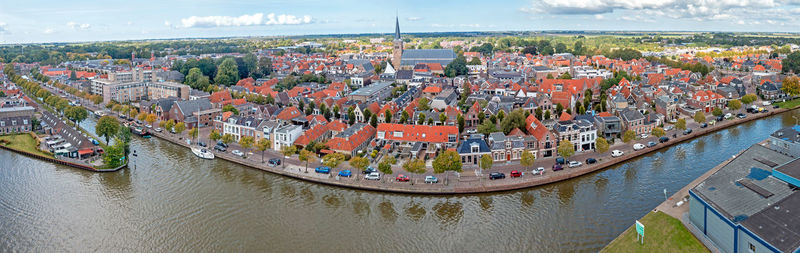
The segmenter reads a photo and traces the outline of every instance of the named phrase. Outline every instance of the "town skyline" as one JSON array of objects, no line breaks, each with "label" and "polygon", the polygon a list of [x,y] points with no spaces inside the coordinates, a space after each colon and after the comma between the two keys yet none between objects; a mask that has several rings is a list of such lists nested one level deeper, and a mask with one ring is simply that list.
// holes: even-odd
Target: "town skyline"
[{"label": "town skyline", "polygon": [[[118,3],[103,3],[95,1],[81,1],[65,6],[38,8],[54,3],[50,1],[38,1],[31,5],[4,6],[0,12],[0,44],[9,44],[160,39],[236,37],[282,36],[388,33],[392,30],[396,14],[406,33],[466,32],[481,31],[545,31],[560,30],[583,31],[693,31],[746,32],[800,32],[800,26],[794,15],[800,12],[800,4],[789,1],[745,2],[663,1],[631,1],[609,0],[585,2],[579,1],[557,2],[503,0],[498,2],[485,2],[467,3],[470,8],[452,7],[461,2],[447,1],[432,3],[420,1],[409,1],[389,3],[361,3],[354,1],[308,1],[302,4],[279,1],[262,2],[254,1],[239,1],[232,3],[208,1],[190,7],[193,2],[178,1],[166,3],[146,1],[133,5]],[[444,13],[441,9],[462,9]]]}]

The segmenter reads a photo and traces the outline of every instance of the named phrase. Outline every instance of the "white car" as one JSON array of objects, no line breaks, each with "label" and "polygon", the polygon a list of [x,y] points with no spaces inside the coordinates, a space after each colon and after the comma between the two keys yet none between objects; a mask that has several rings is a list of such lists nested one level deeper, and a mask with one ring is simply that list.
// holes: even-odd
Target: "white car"
[{"label": "white car", "polygon": [[379,173],[377,172],[371,172],[365,176],[365,179],[370,180],[380,180],[381,177]]},{"label": "white car", "polygon": [[767,106],[771,105],[771,102],[769,101],[766,101],[762,102],[762,104],[763,106]]},{"label": "white car", "polygon": [[730,113],[726,113],[728,114],[725,114],[724,118],[727,119],[729,119],[733,117],[734,116]]},{"label": "white car", "polygon": [[644,145],[640,143],[637,143],[633,145],[633,149],[639,151],[637,150],[641,150],[645,148],[645,145]]},{"label": "white car", "polygon": [[235,155],[240,156],[240,157],[244,155],[244,153],[238,150],[234,150],[230,152]]},{"label": "white car", "polygon": [[664,127],[664,131],[669,131],[673,129],[674,127],[671,125],[666,126]]},{"label": "white car", "polygon": [[465,132],[468,134],[473,134],[477,133],[477,130],[475,129],[469,129]]},{"label": "white car", "polygon": [[543,175],[545,170],[544,167],[539,167],[535,169],[532,172],[533,175]]},{"label": "white car", "polygon": [[568,165],[569,168],[572,168],[582,166],[582,163],[578,161],[570,161]]},{"label": "white car", "polygon": [[625,153],[619,150],[613,150],[611,153],[612,157],[619,157],[623,155]]},{"label": "white car", "polygon": [[645,133],[644,133],[640,135],[640,139],[644,139],[649,137],[649,135]]}]

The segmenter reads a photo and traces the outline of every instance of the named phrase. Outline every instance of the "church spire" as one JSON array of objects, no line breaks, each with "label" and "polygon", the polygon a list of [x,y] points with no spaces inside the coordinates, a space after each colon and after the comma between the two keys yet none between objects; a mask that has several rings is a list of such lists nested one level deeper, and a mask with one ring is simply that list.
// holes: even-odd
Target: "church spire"
[{"label": "church spire", "polygon": [[395,38],[393,39],[398,40],[402,39],[400,37],[399,18],[398,15],[397,17],[396,15],[396,23]]}]

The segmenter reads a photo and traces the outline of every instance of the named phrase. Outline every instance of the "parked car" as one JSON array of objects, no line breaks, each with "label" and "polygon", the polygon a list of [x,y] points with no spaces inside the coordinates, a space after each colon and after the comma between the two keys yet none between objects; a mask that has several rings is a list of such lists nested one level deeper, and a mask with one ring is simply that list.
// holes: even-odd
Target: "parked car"
[{"label": "parked car", "polygon": [[640,139],[644,139],[649,137],[649,135],[645,133],[641,134],[640,135]]},{"label": "parked car", "polygon": [[473,134],[477,133],[477,130],[475,129],[470,129],[466,130],[466,133],[469,134]]},{"label": "parked car", "polygon": [[661,143],[665,143],[665,142],[669,141],[669,138],[664,136],[664,137],[659,138],[659,142]]},{"label": "parked car", "polygon": [[781,107],[779,105],[775,105],[774,104],[773,109],[777,109]]},{"label": "parked car", "polygon": [[158,127],[154,129],[156,132],[162,132],[162,128]]},{"label": "parked car", "polygon": [[647,147],[653,147],[657,145],[657,143],[652,141],[651,141],[647,143]]},{"label": "parked car", "polygon": [[244,153],[238,150],[233,150],[231,153],[233,154],[241,157],[244,156]]},{"label": "parked car", "polygon": [[152,128],[152,125],[151,124],[147,124],[146,127],[148,128]]},{"label": "parked car", "polygon": [[510,172],[510,177],[521,177],[522,175],[522,173],[520,171],[514,170]]},{"label": "parked car", "polygon": [[225,152],[226,150],[227,149],[223,146],[216,145],[214,148],[216,150],[221,152]]},{"label": "parked car", "polygon": [[765,106],[771,105],[771,102],[769,101],[764,101],[763,100],[762,105]]},{"label": "parked car", "polygon": [[543,167],[539,167],[535,169],[532,172],[532,174],[537,175],[537,174],[539,175],[543,175],[545,170]]},{"label": "parked car", "polygon": [[594,158],[587,158],[585,161],[586,164],[593,164],[597,162],[598,161]]},{"label": "parked car", "polygon": [[426,176],[424,181],[425,183],[429,183],[433,184],[434,183],[438,183],[438,178],[434,176]]},{"label": "parked car", "polygon": [[370,180],[380,180],[381,177],[379,173],[377,172],[373,172],[366,175],[365,174],[365,179]]},{"label": "parked car", "polygon": [[343,171],[339,171],[338,176],[343,177],[351,177],[352,175],[352,174],[350,170],[341,170]]},{"label": "parked car", "polygon": [[633,145],[633,149],[638,151],[639,150],[646,148],[644,147],[646,146],[640,143],[637,143]]},{"label": "parked car", "polygon": [[706,123],[704,123],[699,127],[704,128],[708,127],[708,124]]},{"label": "parked car", "polygon": [[724,115],[725,120],[726,119],[729,119],[733,117],[734,116],[730,113],[728,113]]},{"label": "parked car", "polygon": [[582,163],[578,161],[570,161],[568,165],[569,168],[573,168],[577,167],[582,166]]},{"label": "parked car", "polygon": [[362,174],[368,174],[372,173],[377,172],[377,169],[374,168],[370,166],[368,167],[364,170],[363,169]]},{"label": "parked car", "polygon": [[561,164],[556,164],[552,167],[553,171],[556,171],[563,170],[563,168]]},{"label": "parked car", "polygon": [[562,157],[557,157],[556,159],[556,163],[559,164],[565,164],[566,162],[566,160]]},{"label": "parked car", "polygon": [[492,180],[497,179],[501,179],[505,178],[505,174],[503,173],[497,172],[493,172],[489,174],[489,179]]},{"label": "parked car", "polygon": [[316,167],[315,170],[316,173],[327,174],[331,173],[330,172],[330,168],[326,166],[319,166],[321,167]]},{"label": "parked car", "polygon": [[716,121],[719,121],[720,122],[724,120],[724,118],[725,120],[724,115],[719,115],[721,116],[716,117]]},{"label": "parked car", "polygon": [[673,129],[674,127],[671,125],[667,125],[669,126],[665,126],[663,129],[666,131],[669,131]]},{"label": "parked car", "polygon": [[406,182],[410,180],[411,179],[407,176],[402,174],[400,174],[396,177],[396,181],[402,182]]},{"label": "parked car", "polygon": [[692,129],[690,127],[688,130],[687,128],[684,132],[685,135],[691,134],[692,133]]},{"label": "parked car", "polygon": [[227,144],[220,140],[219,142],[218,140],[216,145],[225,147],[226,149],[228,146],[228,144]]},{"label": "parked car", "polygon": [[737,118],[744,119],[742,118],[746,118],[746,114],[742,113],[738,113],[737,116]]},{"label": "parked car", "polygon": [[611,153],[612,157],[619,157],[623,155],[625,153],[619,150],[613,150]]},{"label": "parked car", "polygon": [[278,158],[272,158],[268,160],[268,165],[271,167],[273,167],[281,165],[281,160]]},{"label": "parked car", "polygon": [[207,144],[201,141],[200,140],[197,144],[202,147],[207,147]]}]

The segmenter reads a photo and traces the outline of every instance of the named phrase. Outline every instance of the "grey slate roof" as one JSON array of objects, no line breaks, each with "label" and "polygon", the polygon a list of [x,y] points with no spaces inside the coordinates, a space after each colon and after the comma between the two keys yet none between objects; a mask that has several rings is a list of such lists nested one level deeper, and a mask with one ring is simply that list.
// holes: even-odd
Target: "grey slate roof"
[{"label": "grey slate roof", "polygon": [[623,117],[621,118],[627,122],[629,122],[644,119],[644,115],[637,110],[626,109],[619,113]]},{"label": "grey slate roof", "polygon": [[[775,164],[783,164],[790,161],[791,157],[779,153],[761,145],[755,144],[743,152],[733,160],[693,188],[692,191],[707,202],[728,219],[734,221],[742,221],[771,205],[792,194],[792,190],[787,183],[771,176],[772,167],[760,161],[768,161]],[[746,179],[755,185],[768,191],[774,195],[767,198],[763,197],[754,191],[742,186],[741,179]]]},{"label": "grey slate roof", "polygon": [[419,63],[440,63],[443,67],[453,61],[456,57],[455,52],[451,49],[406,49],[408,50],[403,50],[401,62],[401,65],[409,65],[413,66]]},{"label": "grey slate roof", "polygon": [[184,117],[190,117],[194,113],[200,111],[211,109],[213,107],[210,102],[207,98],[202,98],[195,100],[179,101],[175,101],[175,106],[178,106],[178,109],[183,113]]},{"label": "grey slate roof", "polygon": [[461,154],[468,154],[472,153],[471,150],[471,146],[474,145],[478,145],[479,149],[479,153],[487,153],[491,152],[486,142],[481,138],[469,138],[461,143],[458,148],[458,153]]}]

